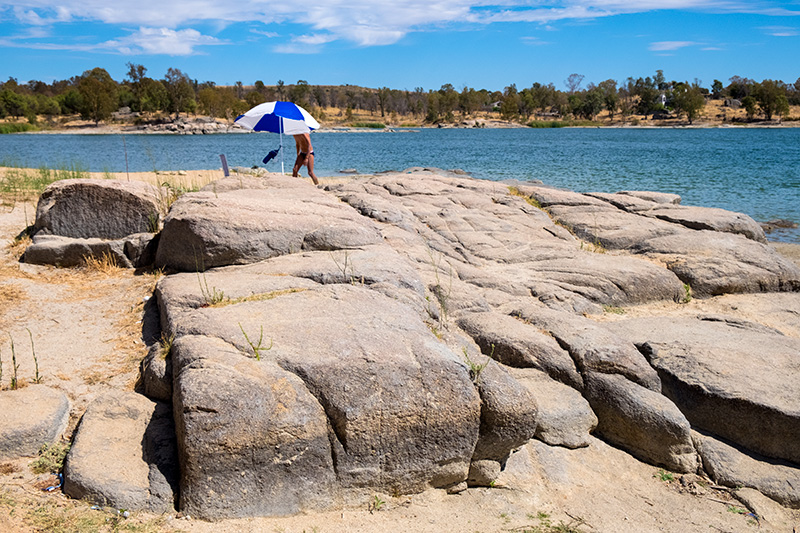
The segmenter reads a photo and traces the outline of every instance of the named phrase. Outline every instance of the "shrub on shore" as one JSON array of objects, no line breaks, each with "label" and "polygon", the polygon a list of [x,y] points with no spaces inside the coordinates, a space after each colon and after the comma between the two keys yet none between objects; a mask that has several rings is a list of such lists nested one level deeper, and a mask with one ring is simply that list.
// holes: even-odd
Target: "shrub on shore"
[{"label": "shrub on shore", "polygon": [[385,124],[377,122],[352,122],[349,127],[360,128],[383,129],[386,127]]},{"label": "shrub on shore", "polygon": [[32,131],[38,131],[39,128],[31,124],[27,123],[4,123],[0,125],[0,134],[18,133]]}]

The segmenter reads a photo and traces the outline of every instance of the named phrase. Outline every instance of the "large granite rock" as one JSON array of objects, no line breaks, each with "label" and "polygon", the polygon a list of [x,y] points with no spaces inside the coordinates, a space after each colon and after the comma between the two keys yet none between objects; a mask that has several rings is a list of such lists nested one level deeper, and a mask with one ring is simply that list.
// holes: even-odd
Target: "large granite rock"
[{"label": "large granite rock", "polygon": [[641,195],[592,193],[592,195],[528,186],[520,189],[538,200],[558,222],[567,226],[580,238],[609,249],[630,251],[662,262],[684,282],[690,286],[694,296],[705,297],[726,293],[745,292],[800,291],[800,268],[767,246],[762,229],[749,217],[719,209],[681,206],[647,200]]},{"label": "large granite rock", "polygon": [[598,420],[586,399],[576,390],[549,377],[544,373],[531,368],[519,369],[510,370],[511,375],[529,391],[534,398],[538,408],[535,438],[551,446],[560,446],[572,449],[588,446],[591,440],[590,435],[597,426]]},{"label": "large granite rock", "polygon": [[120,391],[113,391],[100,396],[90,404],[83,416],[65,464],[64,473],[64,492],[73,498],[89,500],[97,504],[132,510],[144,510],[160,513],[167,512],[175,508],[178,475],[174,428],[170,404],[154,402],[136,393]]},{"label": "large granite rock", "polygon": [[694,472],[697,468],[697,455],[692,442],[689,423],[680,411],[664,396],[640,386],[619,375],[601,374],[592,372],[587,375],[586,396],[599,421],[597,432],[611,442],[620,446],[643,460],[679,472]]},{"label": "large granite rock", "polygon": [[484,365],[474,378],[481,398],[481,424],[480,435],[473,453],[468,484],[472,486],[490,486],[496,477],[486,472],[500,473],[511,451],[523,445],[535,435],[537,423],[537,405],[533,395],[496,362],[488,359],[478,365]]},{"label": "large granite rock", "polygon": [[138,181],[125,181],[90,179],[72,179],[53,182],[41,195],[38,203],[34,228],[34,232],[83,239],[93,238],[108,239],[120,239],[129,235],[153,231],[158,225],[160,220],[163,191],[151,185]]},{"label": "large granite rock", "polygon": [[152,264],[155,258],[155,252],[157,241],[154,234],[148,233],[130,235],[121,239],[111,240],[95,238],[74,238],[43,234],[35,235],[31,244],[25,251],[22,260],[27,263],[52,265],[60,267],[74,267],[84,265],[87,258],[108,258],[117,266],[127,268],[137,268]]},{"label": "large granite rock", "polygon": [[698,317],[641,318],[615,322],[607,327],[639,344],[661,377],[663,393],[675,402],[692,424],[761,454],[800,463],[800,356],[800,340],[760,325],[720,316]]},{"label": "large granite rock", "polygon": [[156,257],[156,265],[183,271],[199,271],[218,266],[250,263],[276,256],[308,250],[334,250],[357,247],[380,242],[381,236],[374,224],[351,208],[315,188],[298,186],[298,180],[284,177],[273,177],[266,181],[268,188],[260,189],[189,193],[180,197],[173,205],[165,221]]},{"label": "large granite rock", "polygon": [[57,441],[66,428],[69,418],[70,404],[63,392],[41,385],[32,385],[16,390],[0,391],[0,458],[5,459],[36,456],[43,444],[51,444]]},{"label": "large granite rock", "polygon": [[458,319],[458,326],[469,334],[485,354],[506,365],[519,368],[534,368],[544,371],[553,378],[563,382],[579,390],[583,390],[583,380],[568,352],[562,348],[552,336],[514,317],[494,312],[467,314]]},{"label": "large granite rock", "polygon": [[174,408],[181,471],[180,509],[193,516],[211,519],[247,516],[290,514],[331,505],[335,497],[335,476],[327,421],[324,409],[296,375],[282,369],[272,361],[256,361],[222,340],[199,336],[182,336],[172,345],[175,380]]},{"label": "large granite rock", "polygon": [[702,460],[703,467],[716,483],[730,487],[750,487],[784,505],[794,508],[800,508],[800,465],[780,461],[770,460],[764,457],[745,452],[724,441],[700,432],[692,432],[693,440]]}]

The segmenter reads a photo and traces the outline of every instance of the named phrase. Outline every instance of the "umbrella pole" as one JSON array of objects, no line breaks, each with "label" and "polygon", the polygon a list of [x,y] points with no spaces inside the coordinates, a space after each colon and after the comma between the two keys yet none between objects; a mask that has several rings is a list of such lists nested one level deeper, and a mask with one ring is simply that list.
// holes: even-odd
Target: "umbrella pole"
[{"label": "umbrella pole", "polygon": [[279,150],[281,154],[281,174],[285,176],[284,165],[284,152],[282,148],[283,146],[282,139],[283,123],[283,119],[281,116],[280,123],[279,131],[280,133],[280,146]]}]

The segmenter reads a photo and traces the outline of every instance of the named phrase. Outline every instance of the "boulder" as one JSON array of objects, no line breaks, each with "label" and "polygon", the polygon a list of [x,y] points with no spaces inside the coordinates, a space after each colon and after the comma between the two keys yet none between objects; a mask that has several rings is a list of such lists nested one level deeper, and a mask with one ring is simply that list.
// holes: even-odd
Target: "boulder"
[{"label": "boulder", "polygon": [[134,392],[112,391],[99,397],[90,404],[82,418],[64,467],[64,492],[72,498],[83,499],[102,505],[131,510],[143,510],[160,513],[175,509],[178,475],[175,436],[171,406],[165,403],[154,402]]},{"label": "boulder", "polygon": [[697,468],[697,454],[692,443],[690,425],[678,408],[665,397],[632,382],[623,376],[590,372],[585,375],[586,381],[585,395],[598,419],[597,433],[612,443],[621,447],[637,457],[652,464],[663,466],[673,471],[682,473],[695,472]]},{"label": "boulder", "polygon": [[[496,362],[487,359],[480,364],[486,364],[474,377],[481,399],[481,417],[480,434],[473,453],[468,482],[469,486],[489,486],[504,465],[511,452],[533,438],[536,431],[537,407],[533,395]],[[498,468],[484,464],[487,460],[497,464]],[[476,360],[481,356],[473,356]],[[496,476],[490,479],[492,473]]]},{"label": "boulder", "polygon": [[32,264],[44,264],[62,267],[75,267],[84,265],[87,258],[101,259],[108,258],[117,266],[127,268],[137,268],[152,264],[154,257],[155,244],[157,240],[153,234],[147,233],[131,235],[123,239],[111,240],[95,238],[74,238],[43,234],[38,234],[34,236],[32,244],[25,250],[22,261]]},{"label": "boulder", "polygon": [[662,388],[658,375],[632,342],[613,333],[604,327],[584,317],[553,310],[541,305],[512,305],[505,310],[554,337],[562,348],[568,351],[585,382],[587,372],[594,372],[623,375],[632,381],[657,392]]},{"label": "boulder", "polygon": [[675,194],[661,192],[647,191],[619,191],[617,195],[625,195],[660,204],[680,204],[682,199],[679,195]]},{"label": "boulder", "polygon": [[608,328],[630,339],[642,348],[661,378],[664,394],[678,406],[694,427],[706,430],[761,454],[800,463],[800,406],[797,401],[800,396],[800,339],[786,336],[770,328],[723,316],[701,316],[697,317],[658,317],[623,320],[608,324]]},{"label": "boulder", "polygon": [[70,404],[66,396],[60,391],[41,385],[32,385],[16,390],[0,391],[0,459],[10,459],[20,457],[33,457],[37,455],[42,445],[57,442],[65,429],[69,420]]},{"label": "boulder", "polygon": [[151,232],[159,224],[163,194],[158,188],[140,181],[126,181],[91,179],[69,179],[53,182],[41,195],[38,203],[34,228],[34,232],[81,239],[96,238],[114,240],[133,234]]},{"label": "boulder", "polygon": [[174,203],[165,221],[156,256],[156,265],[182,271],[202,271],[211,267],[251,263],[277,256],[308,250],[338,250],[378,243],[382,239],[374,224],[351,208],[312,186],[298,180],[290,187],[282,187],[281,180],[276,180],[277,186],[268,189],[234,190],[214,193],[208,192],[189,193],[182,196]]},{"label": "boulder", "polygon": [[707,434],[694,431],[692,437],[702,460],[703,467],[713,480],[718,484],[730,487],[750,487],[786,506],[796,509],[800,508],[800,465],[782,461],[771,460],[736,447],[730,443]]},{"label": "boulder", "polygon": [[[412,308],[360,285],[343,284],[279,293],[276,297],[235,302],[226,305],[195,308],[168,301],[171,291],[159,291],[168,326],[178,339],[185,335],[205,335],[220,338],[255,357],[255,348],[261,347],[261,356],[277,363],[281,368],[300,377],[325,411],[333,431],[331,443],[339,482],[345,487],[368,487],[412,493],[430,486],[448,486],[465,480],[480,426],[479,396],[462,361],[435,338]],[[281,280],[309,281],[282,275]],[[177,362],[173,359],[177,381]]]},{"label": "boulder", "polygon": [[208,519],[289,514],[328,506],[335,500],[336,481],[329,437],[329,427],[324,409],[297,376],[282,369],[272,361],[257,361],[222,340],[200,336],[183,336],[173,343],[174,382],[174,409],[180,464],[180,510],[192,516]]},{"label": "boulder", "polygon": [[572,449],[588,446],[591,441],[591,434],[597,426],[598,420],[587,401],[578,391],[551,378],[546,374],[534,369],[521,369],[513,368],[509,373],[531,393],[538,408],[536,418],[537,422],[535,438],[551,446],[560,446]]},{"label": "boulder", "polygon": [[470,335],[477,344],[481,347],[481,351],[504,365],[519,368],[535,368],[547,373],[551,377],[579,390],[583,390],[583,381],[568,352],[563,349],[553,337],[531,325],[511,316],[493,312],[485,313],[469,313],[459,318],[457,322],[460,328]]},{"label": "boulder", "polygon": [[706,297],[731,293],[800,291],[800,267],[778,253],[768,245],[748,239],[743,236],[706,230],[698,231],[684,230],[690,233],[658,236],[637,244],[632,251],[660,260],[685,283],[691,286],[693,296]]},{"label": "boulder", "polygon": [[737,213],[718,208],[676,205],[680,202],[674,202],[647,200],[640,195],[634,196],[627,194],[587,193],[591,196],[606,201],[619,209],[640,215],[661,220],[696,230],[710,230],[743,235],[748,238],[759,242],[766,243],[764,231],[759,224],[750,217],[741,213]]},{"label": "boulder", "polygon": [[149,347],[147,356],[142,360],[140,372],[144,395],[154,400],[158,400],[168,402],[172,402],[172,384],[173,380],[172,371],[172,360],[171,355],[159,342]]}]

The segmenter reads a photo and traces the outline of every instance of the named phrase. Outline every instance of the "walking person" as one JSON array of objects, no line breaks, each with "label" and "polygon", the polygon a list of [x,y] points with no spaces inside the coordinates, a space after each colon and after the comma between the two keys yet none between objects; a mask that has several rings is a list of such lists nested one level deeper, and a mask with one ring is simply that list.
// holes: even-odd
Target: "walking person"
[{"label": "walking person", "polygon": [[315,185],[320,184],[314,173],[314,152],[311,143],[309,133],[293,134],[296,144],[297,157],[294,165],[292,175],[297,178],[300,169],[304,164],[307,168],[309,177],[310,177]]}]

